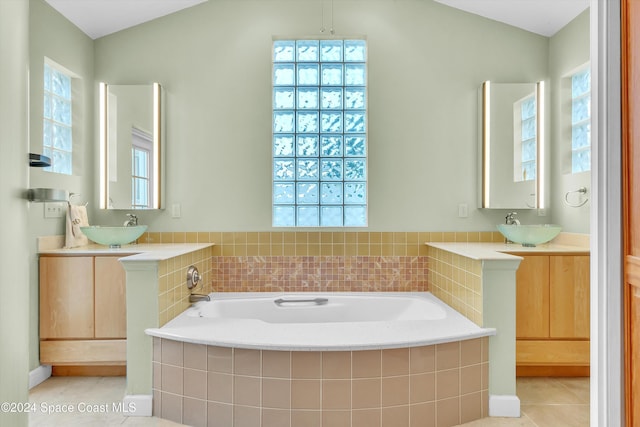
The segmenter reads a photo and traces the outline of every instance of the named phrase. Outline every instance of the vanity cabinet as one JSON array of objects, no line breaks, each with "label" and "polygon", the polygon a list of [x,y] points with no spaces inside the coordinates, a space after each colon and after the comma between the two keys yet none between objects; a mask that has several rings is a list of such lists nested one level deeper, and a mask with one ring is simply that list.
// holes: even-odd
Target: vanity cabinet
[{"label": "vanity cabinet", "polygon": [[516,356],[517,376],[555,375],[580,376],[589,375],[589,357],[590,299],[589,295],[590,279],[590,256],[586,254],[535,254],[515,253],[523,258],[519,268],[516,273]]},{"label": "vanity cabinet", "polygon": [[96,374],[123,374],[126,361],[126,281],[125,272],[118,259],[124,255],[116,256],[40,256],[40,363],[67,368],[58,368],[59,372],[71,373],[75,371]]}]

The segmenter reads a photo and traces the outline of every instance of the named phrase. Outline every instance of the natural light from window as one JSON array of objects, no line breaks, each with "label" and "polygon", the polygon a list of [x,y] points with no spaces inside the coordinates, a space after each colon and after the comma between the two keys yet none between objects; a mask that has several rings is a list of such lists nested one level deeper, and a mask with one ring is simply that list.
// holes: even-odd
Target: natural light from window
[{"label": "natural light from window", "polygon": [[72,104],[71,77],[45,62],[44,71],[43,145],[43,154],[51,159],[52,165],[43,169],[47,171],[72,175]]},{"label": "natural light from window", "polygon": [[362,40],[278,40],[273,42],[273,171],[272,175],[273,227],[333,227],[352,226],[359,227],[367,225],[367,159],[366,42]]},{"label": "natural light from window", "polygon": [[572,90],[571,103],[572,107],[571,111],[572,137],[571,151],[572,155],[572,173],[578,173],[590,170],[591,162],[590,156],[591,146],[591,100],[590,69],[587,68],[571,76],[571,86]]}]

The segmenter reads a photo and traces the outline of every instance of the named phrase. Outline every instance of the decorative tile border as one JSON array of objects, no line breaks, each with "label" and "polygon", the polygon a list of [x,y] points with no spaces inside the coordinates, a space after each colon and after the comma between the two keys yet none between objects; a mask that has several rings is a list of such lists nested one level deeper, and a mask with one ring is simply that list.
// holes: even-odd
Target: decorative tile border
[{"label": "decorative tile border", "polygon": [[376,291],[428,291],[427,256],[276,256],[262,257],[258,256],[238,257],[213,256],[212,261],[212,285],[214,290],[220,292],[334,292],[349,291],[353,292]]}]

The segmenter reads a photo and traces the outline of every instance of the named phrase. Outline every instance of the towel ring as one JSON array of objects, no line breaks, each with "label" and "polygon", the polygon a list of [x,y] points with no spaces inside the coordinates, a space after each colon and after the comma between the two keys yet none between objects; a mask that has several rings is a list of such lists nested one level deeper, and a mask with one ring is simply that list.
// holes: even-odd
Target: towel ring
[{"label": "towel ring", "polygon": [[[565,194],[564,201],[567,206],[572,207],[581,207],[585,205],[589,200],[589,198],[585,197],[583,201],[578,203],[571,203],[569,200],[569,195],[573,193],[577,193],[581,195],[585,195],[586,195],[588,191],[586,187],[580,187],[579,189],[571,191],[569,191]],[[578,197],[582,198],[582,196]]]}]

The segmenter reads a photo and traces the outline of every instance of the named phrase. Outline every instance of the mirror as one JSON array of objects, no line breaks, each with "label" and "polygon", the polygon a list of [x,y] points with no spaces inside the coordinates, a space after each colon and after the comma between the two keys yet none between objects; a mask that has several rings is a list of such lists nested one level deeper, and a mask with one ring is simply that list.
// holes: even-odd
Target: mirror
[{"label": "mirror", "polygon": [[111,85],[100,82],[100,201],[99,205],[101,209],[163,209],[163,195],[164,136],[162,130],[163,119],[162,96],[161,86],[157,83],[146,85]]},{"label": "mirror", "polygon": [[479,96],[480,128],[481,177],[480,208],[509,209],[545,209],[544,98],[544,83],[505,84],[488,82],[483,83]]}]

